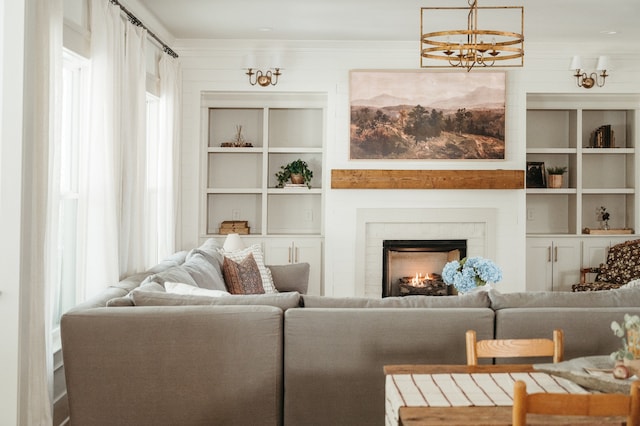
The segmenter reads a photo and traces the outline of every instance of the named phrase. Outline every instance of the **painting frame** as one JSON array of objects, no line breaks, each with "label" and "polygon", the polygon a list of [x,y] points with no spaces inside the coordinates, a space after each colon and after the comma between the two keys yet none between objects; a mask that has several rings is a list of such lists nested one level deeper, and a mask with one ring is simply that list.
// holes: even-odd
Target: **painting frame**
[{"label": "painting frame", "polygon": [[349,107],[350,111],[349,160],[500,160],[505,160],[506,98],[506,71],[475,72],[407,70],[350,70]]},{"label": "painting frame", "polygon": [[547,188],[546,177],[545,163],[536,161],[528,161],[526,167],[526,188]]}]

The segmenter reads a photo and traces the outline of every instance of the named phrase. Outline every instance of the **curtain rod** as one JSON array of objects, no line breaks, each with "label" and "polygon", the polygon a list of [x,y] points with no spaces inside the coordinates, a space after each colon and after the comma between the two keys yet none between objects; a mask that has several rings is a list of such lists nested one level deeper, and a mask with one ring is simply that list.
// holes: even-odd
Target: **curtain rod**
[{"label": "curtain rod", "polygon": [[178,58],[178,56],[173,50],[151,31],[132,13],[116,0],[109,0],[112,4],[116,5],[126,14],[128,19],[134,25],[144,28],[150,36],[156,40],[162,47],[163,51],[174,58]]}]

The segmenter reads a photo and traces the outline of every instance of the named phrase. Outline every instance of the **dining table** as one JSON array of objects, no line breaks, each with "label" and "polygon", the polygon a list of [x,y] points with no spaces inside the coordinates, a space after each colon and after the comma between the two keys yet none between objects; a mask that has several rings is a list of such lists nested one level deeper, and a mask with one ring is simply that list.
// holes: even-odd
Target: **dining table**
[{"label": "dining table", "polygon": [[[537,370],[532,364],[471,365],[384,365],[385,381],[385,426],[445,425],[450,426],[486,425],[497,426],[512,425],[513,385],[516,380],[523,380],[527,385],[528,392],[571,393],[589,393],[593,392],[564,377]],[[626,417],[616,417],[551,416],[547,415],[527,414],[527,425],[626,425]]]}]

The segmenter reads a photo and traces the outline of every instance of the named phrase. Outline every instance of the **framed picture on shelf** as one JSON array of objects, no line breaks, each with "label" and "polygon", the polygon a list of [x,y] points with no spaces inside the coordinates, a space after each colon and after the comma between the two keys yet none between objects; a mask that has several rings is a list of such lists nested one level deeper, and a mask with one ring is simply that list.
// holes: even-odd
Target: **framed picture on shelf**
[{"label": "framed picture on shelf", "polygon": [[527,162],[526,177],[526,188],[546,188],[546,175],[545,166],[544,162]]}]

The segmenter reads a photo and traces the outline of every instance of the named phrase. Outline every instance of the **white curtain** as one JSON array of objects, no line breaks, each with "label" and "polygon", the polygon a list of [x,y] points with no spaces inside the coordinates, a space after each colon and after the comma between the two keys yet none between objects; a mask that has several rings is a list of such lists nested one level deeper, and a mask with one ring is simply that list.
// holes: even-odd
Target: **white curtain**
[{"label": "white curtain", "polygon": [[59,156],[55,149],[56,139],[60,137],[59,121],[56,117],[60,110],[58,93],[61,87],[62,53],[62,0],[33,0],[26,3],[25,86],[22,216],[24,222],[21,250],[21,332],[20,351],[22,355],[20,394],[20,424],[31,425],[52,425],[53,362],[50,338],[51,323],[50,294],[56,266],[55,248],[58,206],[56,169]]},{"label": "white curtain", "polygon": [[84,285],[85,297],[89,298],[109,285],[118,282],[119,276],[118,233],[119,228],[118,217],[120,195],[118,178],[121,174],[120,154],[121,116],[121,100],[124,94],[121,81],[124,56],[124,22],[121,17],[119,8],[104,0],[91,0],[91,64],[89,117],[89,129],[86,143],[81,145],[80,151],[81,163],[84,167],[80,170],[79,205],[79,214],[81,241],[79,248],[79,263],[83,269],[79,275]]},{"label": "white curtain", "polygon": [[118,282],[120,277],[144,270],[146,266],[144,247],[145,243],[145,229],[146,145],[145,57],[144,48],[147,31],[124,20],[119,7],[104,0],[92,0],[91,7],[91,53],[90,128],[85,151],[80,154],[86,161],[82,176],[80,216],[83,220],[84,250],[79,250],[85,257],[79,261],[84,268],[83,279],[87,298],[94,295],[107,286]]},{"label": "white curtain", "polygon": [[155,246],[155,259],[163,259],[175,251],[176,247],[177,220],[179,200],[179,175],[180,151],[181,111],[182,98],[181,93],[181,70],[179,60],[164,53],[159,62],[160,96],[158,121],[161,127],[157,139],[158,151],[156,179],[158,190],[158,196],[154,207],[157,215],[156,229],[149,230],[151,235],[157,235],[157,240]]},{"label": "white curtain", "polygon": [[119,269],[121,277],[145,270],[147,266],[145,251],[147,237],[145,224],[149,213],[146,209],[147,180],[146,169],[146,79],[145,57],[146,31],[126,21],[125,27],[126,37],[125,54],[123,68],[123,96],[121,104],[122,123],[121,134],[119,141],[122,155],[121,180],[120,186],[121,190],[119,245]]}]

